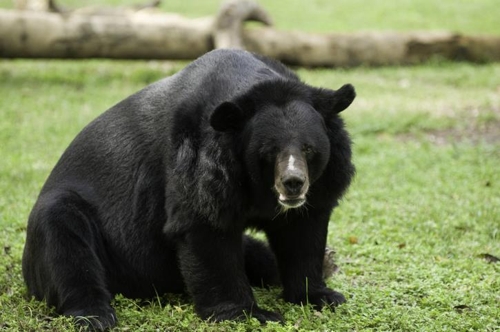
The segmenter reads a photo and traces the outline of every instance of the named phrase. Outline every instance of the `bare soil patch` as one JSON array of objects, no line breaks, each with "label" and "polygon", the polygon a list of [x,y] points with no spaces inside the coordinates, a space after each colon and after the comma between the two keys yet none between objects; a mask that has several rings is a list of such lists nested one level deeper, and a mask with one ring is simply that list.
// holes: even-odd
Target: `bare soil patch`
[{"label": "bare soil patch", "polygon": [[421,134],[402,134],[397,137],[403,141],[406,141],[420,139],[425,139],[437,145],[444,145],[465,142],[475,144],[483,143],[490,144],[500,144],[500,107],[492,110],[491,111],[492,116],[487,120],[481,120],[477,117],[473,117],[461,120],[462,125],[455,127],[437,130],[430,130],[426,131]]}]

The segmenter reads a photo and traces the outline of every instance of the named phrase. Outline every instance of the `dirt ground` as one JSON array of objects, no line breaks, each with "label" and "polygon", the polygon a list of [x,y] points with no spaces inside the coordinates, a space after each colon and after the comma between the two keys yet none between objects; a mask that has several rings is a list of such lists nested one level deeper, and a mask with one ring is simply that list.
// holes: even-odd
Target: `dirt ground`
[{"label": "dirt ground", "polygon": [[[466,125],[458,127],[449,128],[441,130],[431,130],[427,131],[423,134],[423,138],[435,144],[440,145],[459,143],[465,142],[473,144],[485,143],[488,144],[496,144],[500,143],[500,107],[493,109],[489,113],[493,115],[487,120],[480,120],[478,116],[473,116],[465,121]],[[403,134],[398,137],[404,141],[422,138],[419,133],[417,138],[415,134]]]}]

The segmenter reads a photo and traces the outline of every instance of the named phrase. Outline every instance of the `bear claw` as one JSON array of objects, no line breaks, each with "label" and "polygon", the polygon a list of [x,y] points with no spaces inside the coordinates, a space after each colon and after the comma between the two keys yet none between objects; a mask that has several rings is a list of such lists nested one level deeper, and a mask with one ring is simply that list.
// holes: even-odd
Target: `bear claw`
[{"label": "bear claw", "polygon": [[116,315],[114,311],[111,307],[106,307],[102,308],[95,308],[76,310],[70,310],[63,313],[67,316],[70,316],[74,318],[76,324],[84,328],[89,331],[103,331],[107,330],[116,326],[117,320]]}]

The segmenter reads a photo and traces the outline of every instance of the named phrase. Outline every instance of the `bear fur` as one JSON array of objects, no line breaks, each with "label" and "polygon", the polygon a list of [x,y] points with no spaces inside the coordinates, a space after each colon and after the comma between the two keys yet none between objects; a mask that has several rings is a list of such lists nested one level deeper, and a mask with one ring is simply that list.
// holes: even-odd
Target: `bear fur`
[{"label": "bear fur", "polygon": [[[104,329],[116,325],[116,315],[109,303],[117,292],[131,298],[148,298],[159,294],[189,292],[200,317],[213,320],[238,319],[250,315],[262,322],[282,320],[282,315],[258,308],[250,285],[282,285],[284,300],[294,303],[310,303],[320,308],[326,305],[335,306],[345,301],[343,295],[327,287],[322,277],[323,262],[330,214],[347,188],[354,173],[351,157],[351,142],[338,113],[347,108],[355,97],[354,87],[346,84],[337,91],[312,87],[301,82],[294,73],[278,62],[241,50],[215,50],[201,57],[176,74],[151,85],[115,105],[84,128],[65,151],[49,176],[29,217],[23,260],[23,275],[31,295],[52,305],[62,314],[77,317],[91,317],[80,321],[96,329]],[[260,230],[266,234],[269,246],[243,234],[249,228]]]}]

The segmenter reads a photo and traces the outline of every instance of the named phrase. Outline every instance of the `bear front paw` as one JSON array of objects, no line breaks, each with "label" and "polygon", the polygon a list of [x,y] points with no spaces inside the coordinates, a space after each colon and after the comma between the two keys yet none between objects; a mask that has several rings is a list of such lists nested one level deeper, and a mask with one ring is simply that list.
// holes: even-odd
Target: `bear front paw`
[{"label": "bear front paw", "polygon": [[114,309],[107,305],[106,306],[83,309],[68,310],[63,313],[64,315],[73,317],[76,324],[82,327],[87,330],[92,331],[104,331],[114,327],[116,325],[117,321],[116,315]]},{"label": "bear front paw", "polygon": [[258,308],[257,309],[257,310],[253,309],[251,313],[251,317],[256,318],[259,322],[263,323],[270,322],[283,322],[284,320],[282,315],[278,313],[265,310]]},{"label": "bear front paw", "polygon": [[284,293],[284,299],[289,302],[296,304],[300,304],[304,305],[308,303],[312,305],[317,310],[321,310],[325,305],[333,309],[337,306],[341,305],[346,301],[345,297],[341,293],[334,291],[329,288],[325,287],[320,289],[314,290],[309,290],[308,295],[302,293],[298,294],[297,293],[293,294],[288,293],[288,294]]},{"label": "bear front paw", "polygon": [[249,318],[256,318],[259,322],[264,323],[272,321],[283,322],[283,318],[281,314],[274,312],[269,311],[259,308],[256,306],[247,307],[226,305],[220,305],[210,310],[200,310],[198,311],[201,317],[217,322],[219,321],[230,320],[240,321]]},{"label": "bear front paw", "polygon": [[319,310],[325,306],[329,306],[333,309],[338,306],[346,302],[344,295],[329,288],[325,288],[312,294],[309,294],[309,301],[315,308]]}]

